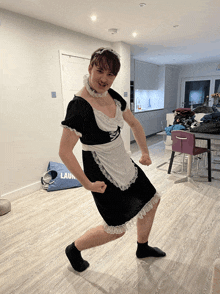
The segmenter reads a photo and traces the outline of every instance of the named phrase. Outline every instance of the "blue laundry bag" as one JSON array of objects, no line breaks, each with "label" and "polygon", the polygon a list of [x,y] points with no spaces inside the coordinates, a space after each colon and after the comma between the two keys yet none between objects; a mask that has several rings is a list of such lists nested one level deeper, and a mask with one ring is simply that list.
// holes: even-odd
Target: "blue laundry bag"
[{"label": "blue laundry bag", "polygon": [[43,188],[49,192],[54,191],[66,189],[78,187],[79,187],[83,186],[81,184],[72,174],[67,168],[64,164],[55,162],[49,162],[48,166],[47,171],[43,176],[41,179],[41,181]]}]

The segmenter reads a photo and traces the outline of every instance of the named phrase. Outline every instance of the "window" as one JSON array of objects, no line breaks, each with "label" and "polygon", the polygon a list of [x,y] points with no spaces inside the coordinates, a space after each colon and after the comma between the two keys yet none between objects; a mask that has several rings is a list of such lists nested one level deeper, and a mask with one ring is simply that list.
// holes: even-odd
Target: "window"
[{"label": "window", "polygon": [[185,86],[185,97],[184,106],[185,108],[189,108],[192,106],[194,108],[203,104],[206,96],[209,96],[210,86],[210,80],[199,80],[195,81],[186,81]]},{"label": "window", "polygon": [[220,93],[220,79],[216,79],[218,80],[215,80],[215,88],[214,93]]}]

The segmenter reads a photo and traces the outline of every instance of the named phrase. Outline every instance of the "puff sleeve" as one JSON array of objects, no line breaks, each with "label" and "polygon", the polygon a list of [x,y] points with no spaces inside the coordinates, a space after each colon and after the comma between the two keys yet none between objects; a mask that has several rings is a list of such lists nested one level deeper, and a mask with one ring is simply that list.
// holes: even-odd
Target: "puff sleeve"
[{"label": "puff sleeve", "polygon": [[127,103],[125,99],[118,93],[111,88],[108,90],[108,91],[110,95],[111,95],[113,99],[115,99],[119,101],[121,105],[121,111],[124,112],[127,108]]},{"label": "puff sleeve", "polygon": [[76,97],[74,97],[69,103],[67,109],[65,120],[61,122],[61,126],[75,132],[79,137],[82,137],[83,132],[84,120],[84,112],[83,110],[84,108],[82,104],[82,101]]}]

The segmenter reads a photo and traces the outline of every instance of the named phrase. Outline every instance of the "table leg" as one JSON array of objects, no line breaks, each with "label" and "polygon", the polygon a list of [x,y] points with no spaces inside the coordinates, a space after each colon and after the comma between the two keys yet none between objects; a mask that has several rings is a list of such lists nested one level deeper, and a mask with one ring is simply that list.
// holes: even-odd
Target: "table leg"
[{"label": "table leg", "polygon": [[207,147],[209,151],[208,154],[208,181],[211,182],[211,141],[209,138],[207,141]]},{"label": "table leg", "polygon": [[[207,157],[208,155],[208,180],[210,183],[212,179],[213,179],[215,178],[211,176],[211,174],[212,170],[215,170],[213,169],[211,169],[211,139],[208,138],[196,137],[196,139],[203,140],[207,140],[207,148],[209,151]],[[202,178],[207,178],[207,176],[200,176],[202,175],[198,176]]]}]

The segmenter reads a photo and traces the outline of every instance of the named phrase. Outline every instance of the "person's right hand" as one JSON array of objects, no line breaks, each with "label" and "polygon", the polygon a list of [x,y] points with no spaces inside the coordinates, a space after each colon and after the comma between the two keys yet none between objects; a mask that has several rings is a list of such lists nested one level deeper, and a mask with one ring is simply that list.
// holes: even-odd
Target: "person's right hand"
[{"label": "person's right hand", "polygon": [[97,182],[92,183],[90,188],[89,190],[93,192],[102,193],[104,193],[107,187],[108,186],[104,183],[106,182],[101,181],[103,182],[99,181],[95,181]]}]

